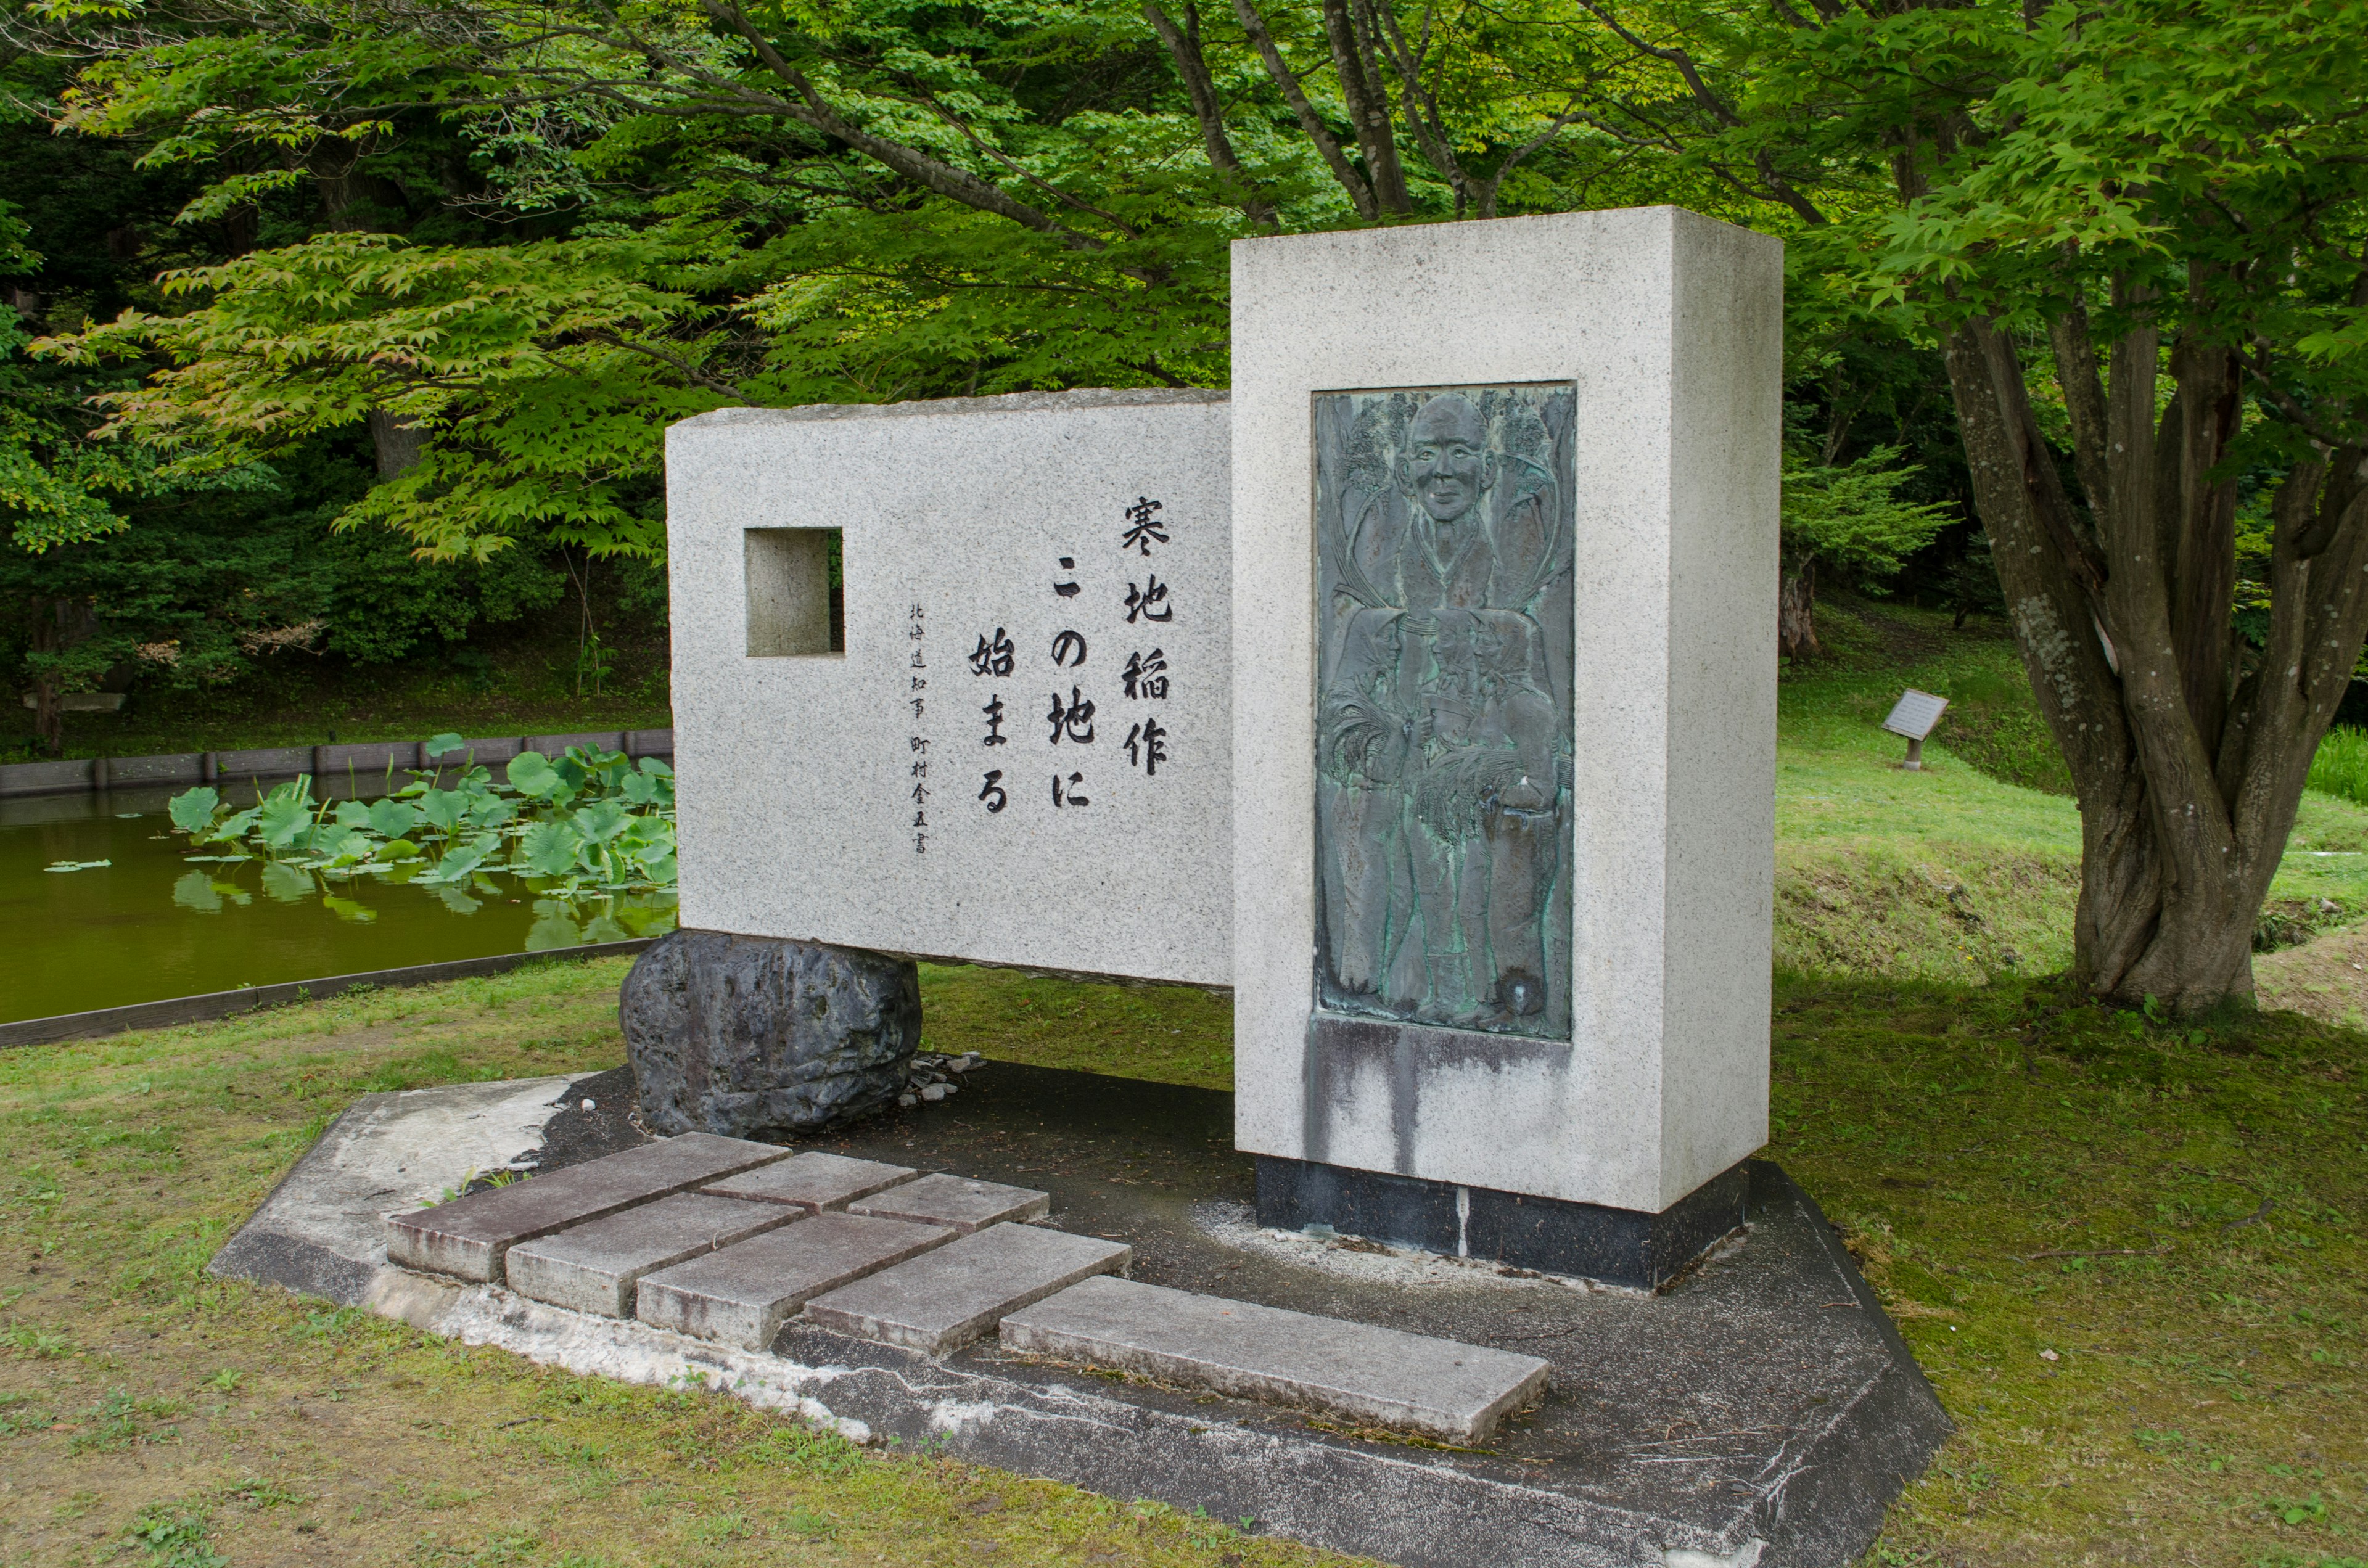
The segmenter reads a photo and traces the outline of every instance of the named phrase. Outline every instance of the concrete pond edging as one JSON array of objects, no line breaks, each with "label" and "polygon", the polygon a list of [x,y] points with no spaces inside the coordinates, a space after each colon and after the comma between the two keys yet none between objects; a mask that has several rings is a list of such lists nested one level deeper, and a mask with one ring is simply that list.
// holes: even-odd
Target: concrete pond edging
[{"label": "concrete pond edging", "polygon": [[[124,757],[100,757],[0,766],[0,799],[107,790],[119,786],[200,785],[239,778],[287,778],[307,773],[321,778],[341,771],[372,772],[428,767],[425,741],[369,743],[212,751]],[[635,757],[673,756],[673,730],[669,728],[469,739],[462,742],[463,756],[488,765],[505,763],[529,750],[555,757],[573,745],[595,745]]]}]

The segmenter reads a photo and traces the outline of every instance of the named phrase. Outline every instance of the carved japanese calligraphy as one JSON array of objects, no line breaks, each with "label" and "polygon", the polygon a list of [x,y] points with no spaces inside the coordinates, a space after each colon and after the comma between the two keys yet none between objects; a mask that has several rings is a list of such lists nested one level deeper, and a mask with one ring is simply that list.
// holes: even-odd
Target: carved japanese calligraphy
[{"label": "carved japanese calligraphy", "polygon": [[1570,1028],[1571,719],[1574,392],[1565,385],[1330,393],[1315,399],[1319,617],[1317,848],[1320,1003],[1331,1010],[1492,1031],[1566,1039]]}]

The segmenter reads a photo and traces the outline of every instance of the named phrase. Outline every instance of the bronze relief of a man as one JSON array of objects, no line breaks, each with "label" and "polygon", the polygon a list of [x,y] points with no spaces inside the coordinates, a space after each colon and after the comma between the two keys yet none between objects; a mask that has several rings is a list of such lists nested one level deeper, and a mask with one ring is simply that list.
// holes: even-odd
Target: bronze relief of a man
[{"label": "bronze relief of a man", "polygon": [[1549,1036],[1568,1035],[1571,392],[1565,386],[1328,394],[1316,406],[1320,614],[1318,851],[1323,936],[1318,988],[1325,1007],[1466,1028]]}]

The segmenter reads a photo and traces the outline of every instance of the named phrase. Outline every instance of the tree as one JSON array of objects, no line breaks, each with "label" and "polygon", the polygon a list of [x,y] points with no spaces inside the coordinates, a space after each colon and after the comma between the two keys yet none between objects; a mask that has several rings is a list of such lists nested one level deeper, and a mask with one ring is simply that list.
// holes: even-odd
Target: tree
[{"label": "tree", "polygon": [[1879,447],[1844,465],[1830,461],[1829,448],[1817,453],[1822,461],[1788,454],[1782,485],[1779,624],[1779,653],[1798,663],[1819,653],[1813,617],[1817,567],[1822,563],[1863,585],[1878,585],[1896,574],[1907,557],[1925,547],[1950,519],[1945,505],[1905,500],[1896,492],[1919,471],[1898,464],[1899,448]]},{"label": "tree", "polygon": [[[2368,631],[2368,142],[2358,108],[2368,97],[2367,9],[2357,0],[2120,0],[2091,9],[1981,2],[1881,10],[1821,0],[1753,26],[1688,1],[1627,13],[1588,0],[1605,31],[1627,44],[1632,75],[1594,94],[1588,110],[1609,132],[1689,164],[1783,214],[1804,266],[1892,308],[1942,348],[1975,494],[2036,699],[2070,767],[2085,827],[2075,972],[2098,995],[2194,1009],[2250,992],[2250,936],[2313,756]],[[2239,489],[2267,475],[2274,534],[2265,645],[2254,653],[2231,630]]]},{"label": "tree", "polygon": [[405,432],[410,448],[344,523],[391,522],[432,553],[483,553],[528,538],[632,553],[656,548],[658,442],[666,421],[726,401],[774,405],[1083,385],[1216,384],[1225,380],[1225,243],[1245,233],[1573,205],[1558,178],[1617,186],[1619,171],[1571,164],[1570,44],[1553,3],[1405,17],[1372,0],[1335,0],[1319,11],[1110,1],[953,14],[876,0],[828,10],[710,0],[692,7],[538,0],[342,13],[331,22],[277,0],[146,11],[135,29],[102,12],[43,11],[36,46],[92,58],[56,116],[63,127],[145,145],[145,160],[203,175],[183,220],[265,233],[312,205],[302,235],[173,277],[176,310],[128,316],[53,347],[85,364],[157,355],[172,369],[111,405],[116,431],[165,449],[183,469],[269,454],[275,441],[349,426]]}]

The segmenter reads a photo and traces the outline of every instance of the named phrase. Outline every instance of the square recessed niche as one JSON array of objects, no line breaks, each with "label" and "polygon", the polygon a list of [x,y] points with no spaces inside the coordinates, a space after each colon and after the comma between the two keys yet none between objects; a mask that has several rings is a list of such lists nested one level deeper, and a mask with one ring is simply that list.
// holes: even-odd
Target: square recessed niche
[{"label": "square recessed niche", "polygon": [[841,560],[841,530],[835,528],[748,528],[744,531],[746,604],[746,653],[752,657],[817,655],[844,653],[842,589],[832,582]]}]

